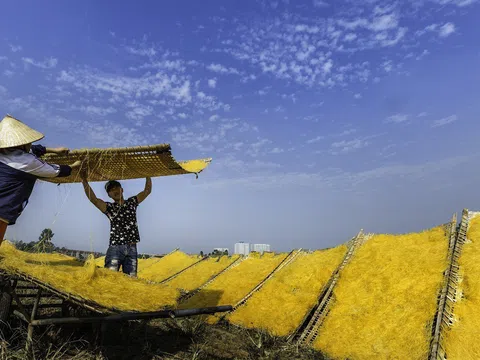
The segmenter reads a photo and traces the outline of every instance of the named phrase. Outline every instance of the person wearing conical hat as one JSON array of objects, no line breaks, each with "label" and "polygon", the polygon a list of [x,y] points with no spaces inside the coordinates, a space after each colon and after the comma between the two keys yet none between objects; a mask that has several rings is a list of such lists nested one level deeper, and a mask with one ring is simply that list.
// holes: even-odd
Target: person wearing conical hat
[{"label": "person wearing conical hat", "polygon": [[70,165],[58,165],[45,162],[39,158],[47,153],[66,154],[70,150],[66,148],[47,148],[41,145],[32,145],[32,143],[43,139],[44,135],[11,116],[7,115],[0,123],[0,246],[2,242],[8,225],[13,225],[21,214],[27,204],[37,178],[62,177],[69,176],[74,168],[80,167],[81,162],[77,161]]}]

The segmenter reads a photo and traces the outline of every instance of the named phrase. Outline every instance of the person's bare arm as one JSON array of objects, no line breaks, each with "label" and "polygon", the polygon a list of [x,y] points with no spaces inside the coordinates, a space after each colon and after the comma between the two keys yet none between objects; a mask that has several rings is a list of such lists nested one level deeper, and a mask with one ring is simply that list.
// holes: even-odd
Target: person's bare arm
[{"label": "person's bare arm", "polygon": [[70,150],[69,149],[65,147],[49,148],[47,146],[46,151],[46,153],[53,153],[59,155],[66,155],[68,154]]},{"label": "person's bare arm", "polygon": [[144,199],[150,195],[152,187],[152,182],[150,177],[147,177],[146,179],[145,186],[144,190],[137,195],[137,199],[139,205]]},{"label": "person's bare arm", "polygon": [[107,207],[106,203],[102,200],[97,198],[93,190],[87,182],[85,173],[82,172],[81,175],[82,182],[86,196],[90,201],[93,204],[103,213],[105,213],[107,208]]}]

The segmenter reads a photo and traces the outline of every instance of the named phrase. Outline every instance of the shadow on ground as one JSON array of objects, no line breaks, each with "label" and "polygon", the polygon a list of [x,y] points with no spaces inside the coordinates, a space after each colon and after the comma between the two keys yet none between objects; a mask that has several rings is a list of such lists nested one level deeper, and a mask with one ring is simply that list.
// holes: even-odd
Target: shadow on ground
[{"label": "shadow on ground", "polygon": [[[313,360],[327,359],[311,349],[300,348],[293,344],[288,344],[282,339],[274,337],[265,332],[257,330],[247,330],[226,324],[213,326],[206,323],[201,315],[187,318],[109,323],[102,333],[100,325],[87,325],[39,328],[34,332],[34,350],[36,359],[73,359],[77,360],[124,359],[145,360],[149,359],[182,360],[231,360],[235,359],[244,360],[262,359],[269,360],[294,360],[298,359]],[[25,325],[12,318],[10,330],[5,333],[0,344],[0,359],[26,359],[25,347],[26,333]],[[216,306],[222,294],[212,292],[208,297],[210,306]]]}]

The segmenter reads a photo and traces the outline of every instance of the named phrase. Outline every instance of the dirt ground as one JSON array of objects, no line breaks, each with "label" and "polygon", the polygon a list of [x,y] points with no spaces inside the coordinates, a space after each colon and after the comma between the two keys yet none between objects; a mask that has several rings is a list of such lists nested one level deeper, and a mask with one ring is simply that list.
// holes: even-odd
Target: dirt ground
[{"label": "dirt ground", "polygon": [[[302,348],[258,330],[247,330],[229,325],[207,325],[198,318],[192,318],[143,321],[124,323],[110,323],[102,337],[98,326],[86,325],[81,328],[64,326],[39,329],[34,334],[35,359],[99,359],[120,359],[211,360],[235,359],[294,360],[300,359],[311,360],[328,359],[318,352],[308,348]],[[26,327],[19,322],[13,321],[4,333],[0,345],[0,359],[26,359],[25,347]]]}]

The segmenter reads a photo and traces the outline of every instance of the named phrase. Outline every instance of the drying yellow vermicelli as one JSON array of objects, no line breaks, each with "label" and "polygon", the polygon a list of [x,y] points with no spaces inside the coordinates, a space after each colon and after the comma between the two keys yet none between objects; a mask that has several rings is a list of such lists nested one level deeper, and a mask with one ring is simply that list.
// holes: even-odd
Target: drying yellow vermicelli
[{"label": "drying yellow vermicelli", "polygon": [[[288,254],[279,254],[275,256],[263,258],[256,254],[244,260],[237,266],[233,267],[217,277],[214,281],[178,307],[183,309],[190,308],[205,307],[225,305],[234,305],[245,296],[257,285],[285,259]],[[214,317],[209,317],[210,322],[215,322]]]},{"label": "drying yellow vermicelli", "polygon": [[447,266],[448,239],[442,226],[422,232],[399,235],[375,235],[359,248],[349,264],[343,269],[334,292],[334,299],[331,305],[331,310],[326,317],[315,342],[314,347],[326,353],[326,355],[336,359],[348,358],[353,360],[368,359],[427,359],[433,319],[436,312],[436,300],[442,285],[443,273]]},{"label": "drying yellow vermicelli", "polygon": [[201,260],[201,257],[196,255],[189,255],[184,253],[180,251],[175,251],[161,258],[156,262],[152,260],[151,266],[141,267],[139,265],[138,273],[138,277],[151,281],[156,282],[160,282],[200,260]]},{"label": "drying yellow vermicelli", "polygon": [[455,320],[450,330],[444,333],[445,337],[446,350],[448,359],[459,360],[475,360],[480,359],[480,250],[480,217],[476,215],[470,222],[467,234],[467,242],[463,246],[459,261],[462,280],[459,287],[463,297],[458,299],[454,306],[454,316]]},{"label": "drying yellow vermicelli", "polygon": [[149,284],[142,280],[130,278],[122,273],[96,267],[95,260],[92,255],[85,264],[74,259],[58,254],[28,253],[17,250],[9,241],[3,241],[0,247],[0,268],[7,270],[16,270],[29,275],[59,290],[82,298],[86,300],[91,300],[106,308],[114,308],[124,311],[151,311],[158,310],[168,305],[175,305],[176,299],[179,295],[178,291],[165,285]]},{"label": "drying yellow vermicelli", "polygon": [[262,328],[277,336],[287,336],[297,328],[302,320],[318,299],[321,290],[343,258],[347,250],[347,246],[343,245],[327,250],[310,253],[302,253],[291,263],[277,272],[270,280],[243,305],[227,317],[229,321],[242,326],[252,328]]},{"label": "drying yellow vermicelli", "polygon": [[227,256],[222,256],[218,258],[214,257],[205,260],[187,270],[168,282],[169,286],[187,291],[191,291],[196,289],[208,281],[211,277],[220,272],[230,265],[233,262],[239,258],[238,254],[231,257]]},{"label": "drying yellow vermicelli", "polygon": [[100,267],[104,267],[105,263],[105,256],[100,256],[102,257],[95,258],[95,265]]}]

